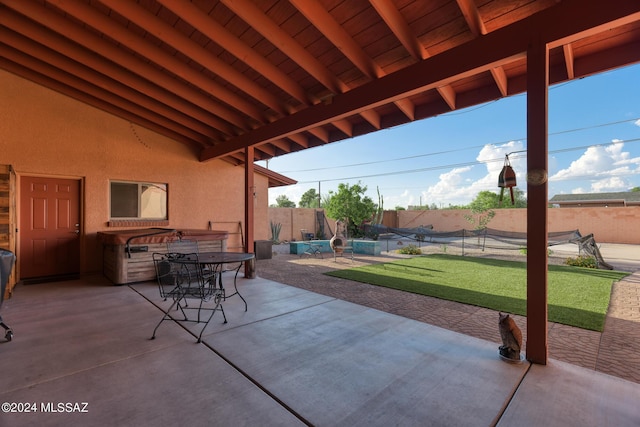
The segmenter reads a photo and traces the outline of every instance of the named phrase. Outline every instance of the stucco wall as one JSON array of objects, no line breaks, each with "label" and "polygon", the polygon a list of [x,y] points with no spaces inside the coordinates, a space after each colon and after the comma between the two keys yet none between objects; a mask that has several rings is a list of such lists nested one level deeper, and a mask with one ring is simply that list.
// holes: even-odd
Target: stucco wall
[{"label": "stucco wall", "polygon": [[[549,232],[579,230],[583,236],[593,233],[597,243],[640,244],[640,207],[588,207],[586,208],[549,208]],[[384,224],[389,227],[410,228],[421,226],[433,225],[435,231],[450,231],[462,229],[471,229],[475,227],[463,217],[470,214],[470,210],[445,210],[401,211],[385,211]],[[315,209],[285,208],[269,208],[269,220],[283,224],[279,240],[300,240],[300,227],[315,231]],[[526,209],[498,209],[495,216],[490,222],[488,227],[505,231],[526,232]],[[328,219],[330,226],[334,229],[334,220]]]},{"label": "stucco wall", "polygon": [[[127,121],[0,70],[0,163],[12,165],[18,176],[39,175],[81,179],[83,183],[82,251],[81,272],[101,271],[102,265],[101,247],[96,240],[96,233],[107,229],[109,217],[109,179],[169,183],[169,227],[180,228],[206,229],[209,221],[244,221],[244,168],[218,160],[202,163],[198,161],[196,150]],[[267,177],[255,175],[255,240],[270,238],[267,215],[268,199]]]},{"label": "stucco wall", "polygon": [[[269,221],[271,221],[275,224],[280,224],[282,225],[279,237],[279,241],[298,241],[302,239],[301,230],[305,229],[312,233],[316,233],[316,213],[316,209],[310,208],[270,208],[268,210]],[[270,231],[269,238],[272,237]]]},{"label": "stucco wall", "polygon": [[[595,242],[608,243],[640,244],[640,207],[588,207],[586,208],[553,208],[548,210],[548,216],[549,232],[566,231],[578,229],[582,235],[594,234]],[[409,228],[432,224],[435,230],[444,231],[454,230],[463,228],[472,229],[473,225],[463,217],[471,212],[465,210],[429,210],[425,211],[397,211],[399,228]],[[488,227],[500,230],[526,232],[526,209],[497,209],[495,217],[489,222]]]}]

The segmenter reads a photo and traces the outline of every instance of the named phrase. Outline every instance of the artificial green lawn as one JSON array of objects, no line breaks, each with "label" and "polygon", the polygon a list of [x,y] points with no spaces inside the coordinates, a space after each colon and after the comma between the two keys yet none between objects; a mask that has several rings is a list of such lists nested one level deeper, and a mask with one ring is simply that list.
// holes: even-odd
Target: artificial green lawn
[{"label": "artificial green lawn", "polygon": [[[435,254],[325,273],[337,277],[483,307],[504,312],[526,315],[526,262],[520,262],[440,254]],[[549,321],[602,332],[609,303],[612,284],[629,274],[624,272],[565,266],[550,265],[548,269],[548,317]]]}]

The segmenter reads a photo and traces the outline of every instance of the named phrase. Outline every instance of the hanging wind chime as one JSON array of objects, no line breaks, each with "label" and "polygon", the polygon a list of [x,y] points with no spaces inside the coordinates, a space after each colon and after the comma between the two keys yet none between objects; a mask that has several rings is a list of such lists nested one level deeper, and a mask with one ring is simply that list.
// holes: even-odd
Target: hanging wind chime
[{"label": "hanging wind chime", "polygon": [[516,177],[515,172],[511,166],[508,155],[507,153],[505,156],[505,162],[503,167],[500,173],[498,181],[498,185],[501,189],[499,200],[500,205],[503,199],[504,191],[505,188],[509,188],[512,205],[515,203],[514,198],[514,194],[513,189],[516,185]]}]

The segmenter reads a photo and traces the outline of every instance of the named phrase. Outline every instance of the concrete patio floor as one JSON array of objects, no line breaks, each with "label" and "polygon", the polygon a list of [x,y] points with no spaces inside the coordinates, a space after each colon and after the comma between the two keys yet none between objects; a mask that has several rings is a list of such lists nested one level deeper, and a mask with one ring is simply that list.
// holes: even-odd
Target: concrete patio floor
[{"label": "concrete patio floor", "polygon": [[[324,254],[323,258],[316,256],[301,256],[288,254],[288,245],[275,245],[272,259],[258,260],[258,269],[261,277],[405,317],[492,342],[500,343],[501,339],[496,324],[499,312],[489,309],[342,279],[325,275],[324,272],[376,263],[393,261],[402,255],[384,252],[379,256],[357,255],[352,262],[349,258],[337,258],[336,262],[331,254]],[[616,270],[635,273],[613,284],[610,303],[602,333],[552,322],[548,323],[548,345],[550,358],[602,372],[635,382],[640,383],[640,245],[601,244],[600,248],[606,261],[612,264]],[[467,256],[497,258],[524,262],[527,258],[518,251],[474,250],[465,249]],[[569,257],[578,256],[577,244],[553,246],[553,252],[549,260],[550,264],[562,264]],[[514,319],[523,331],[523,343],[526,348],[526,317],[514,315]],[[442,253],[439,245],[427,245],[422,248],[424,253]],[[447,254],[462,255],[460,248],[449,247]]]},{"label": "concrete patio floor", "polygon": [[[531,426],[547,425],[640,426],[640,384],[551,359],[547,366],[505,363],[497,357],[497,343],[450,331],[433,325],[262,278],[239,280],[239,288],[249,305],[247,313],[240,299],[234,296],[223,304],[229,322],[223,325],[217,312],[204,334],[202,343],[198,344],[195,337],[202,325],[165,322],[159,327],[156,340],[148,340],[162,314],[158,307],[164,306],[154,282],[115,287],[99,276],[79,280],[17,287],[12,298],[4,302],[1,313],[16,333],[13,341],[0,344],[1,402],[28,403],[35,413],[0,413],[1,426],[44,426],[77,425],[89,426],[206,425],[236,426],[299,425],[340,426],[364,425]],[[71,413],[59,410],[58,403],[79,404],[61,407],[87,411]]]}]

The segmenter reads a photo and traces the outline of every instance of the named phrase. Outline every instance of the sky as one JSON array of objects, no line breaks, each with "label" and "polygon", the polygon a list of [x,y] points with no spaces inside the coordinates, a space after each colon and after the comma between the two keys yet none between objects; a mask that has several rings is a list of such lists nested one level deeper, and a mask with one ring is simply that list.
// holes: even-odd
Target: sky
[{"label": "sky", "polygon": [[[517,187],[526,194],[526,93],[357,137],[277,157],[256,163],[298,181],[295,185],[269,189],[269,205],[276,204],[276,198],[283,194],[298,206],[302,194],[312,188],[323,196],[337,189],[340,183],[351,185],[359,183],[368,188],[365,194],[378,204],[380,193],[384,209],[413,206],[435,206],[439,208],[470,203],[480,191],[490,190],[499,193],[498,178],[507,154],[517,177]],[[618,192],[640,186],[640,63],[585,78],[549,86],[548,144],[549,148],[549,198],[559,194]]]}]

